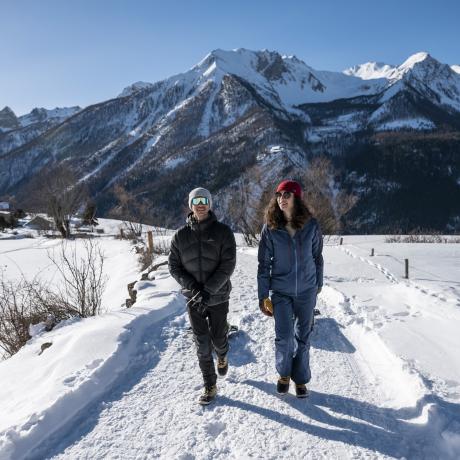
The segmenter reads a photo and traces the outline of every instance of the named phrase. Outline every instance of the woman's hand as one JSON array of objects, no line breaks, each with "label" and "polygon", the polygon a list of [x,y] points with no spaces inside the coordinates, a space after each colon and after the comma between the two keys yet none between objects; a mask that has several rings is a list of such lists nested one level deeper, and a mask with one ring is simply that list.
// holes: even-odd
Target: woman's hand
[{"label": "woman's hand", "polygon": [[259,300],[259,307],[262,313],[266,316],[272,317],[273,315],[273,306],[272,302],[270,298],[267,298]]}]

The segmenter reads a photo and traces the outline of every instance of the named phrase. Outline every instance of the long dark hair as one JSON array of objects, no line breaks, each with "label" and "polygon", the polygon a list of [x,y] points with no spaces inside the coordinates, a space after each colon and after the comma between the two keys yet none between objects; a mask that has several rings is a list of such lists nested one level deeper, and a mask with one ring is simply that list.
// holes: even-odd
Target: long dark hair
[{"label": "long dark hair", "polygon": [[[270,201],[265,211],[265,221],[270,229],[276,229],[284,226],[288,223],[283,212],[279,206],[275,195]],[[305,201],[297,196],[294,195],[294,207],[291,224],[294,229],[301,229],[308,220],[313,217],[313,215]]]}]

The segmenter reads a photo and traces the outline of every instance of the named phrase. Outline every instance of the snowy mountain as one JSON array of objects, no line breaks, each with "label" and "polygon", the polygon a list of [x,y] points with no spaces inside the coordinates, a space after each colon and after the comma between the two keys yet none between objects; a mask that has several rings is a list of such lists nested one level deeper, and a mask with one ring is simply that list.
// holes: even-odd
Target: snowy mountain
[{"label": "snowy mountain", "polygon": [[50,110],[43,108],[35,108],[28,114],[18,117],[14,113],[9,107],[5,107],[0,113],[0,157],[13,150],[31,141],[78,112],[82,108],[78,107],[62,108],[57,108]]},{"label": "snowy mountain", "polygon": [[391,79],[395,77],[397,72],[397,67],[383,63],[379,62],[368,62],[363,64],[362,64],[351,67],[343,71],[344,74],[361,78],[361,79],[366,80],[381,78]]},{"label": "snowy mountain", "polygon": [[19,117],[20,126],[25,127],[35,123],[43,122],[48,121],[52,121],[58,123],[63,121],[76,113],[82,109],[77,106],[72,107],[64,108],[57,108],[49,110],[44,108],[35,108],[28,114]]},{"label": "snowy mountain", "polygon": [[[215,50],[188,71],[155,83],[138,82],[124,89],[118,97],[56,118],[47,113],[47,121],[60,120],[24,141],[15,137],[16,129],[0,135],[0,193],[16,194],[20,200],[30,196],[38,173],[63,162],[72,169],[97,197],[102,212],[109,212],[114,205],[113,188],[119,183],[146,200],[152,219],[170,219],[180,222],[184,197],[192,184],[205,183],[224,198],[242,176],[250,178],[256,170],[264,177],[299,174],[313,155],[325,154],[341,162],[365,144],[375,145],[378,133],[391,133],[395,136],[437,135],[442,132],[456,133],[460,128],[460,75],[447,65],[440,63],[426,53],[417,53],[397,67],[374,63],[354,67],[344,72],[317,71],[294,56],[283,56],[276,52],[240,49],[232,51]],[[37,111],[17,120],[24,130],[38,124],[30,122],[46,114]],[[446,157],[453,178],[459,177],[456,161]],[[259,195],[268,183],[257,185]],[[446,134],[439,134],[441,142],[446,142]],[[8,114],[9,124],[15,122]],[[450,143],[447,150],[455,150]]]}]

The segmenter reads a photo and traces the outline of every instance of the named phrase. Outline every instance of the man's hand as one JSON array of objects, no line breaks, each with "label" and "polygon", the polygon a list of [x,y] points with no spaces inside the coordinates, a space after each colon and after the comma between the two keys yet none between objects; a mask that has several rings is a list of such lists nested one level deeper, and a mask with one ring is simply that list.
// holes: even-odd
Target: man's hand
[{"label": "man's hand", "polygon": [[322,290],[322,286],[318,286],[320,287],[317,287],[317,295],[319,295]]},{"label": "man's hand", "polygon": [[267,298],[259,300],[259,307],[262,313],[266,316],[272,317],[273,315],[273,305],[270,298]]},{"label": "man's hand", "polygon": [[203,284],[201,283],[195,282],[193,286],[190,290],[192,293],[192,298],[198,295],[203,289]]},{"label": "man's hand", "polygon": [[188,302],[189,307],[195,309],[199,314],[204,315],[206,312],[208,303],[210,299],[210,294],[202,288],[202,286],[197,285],[197,287],[192,289],[192,296]]},{"label": "man's hand", "polygon": [[201,303],[206,306],[207,306],[210,300],[210,293],[205,290],[201,290],[201,299],[202,297]]}]

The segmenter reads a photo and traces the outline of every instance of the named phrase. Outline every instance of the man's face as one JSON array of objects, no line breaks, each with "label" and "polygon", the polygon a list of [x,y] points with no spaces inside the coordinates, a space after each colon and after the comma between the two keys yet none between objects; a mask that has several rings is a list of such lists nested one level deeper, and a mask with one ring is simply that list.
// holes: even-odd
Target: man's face
[{"label": "man's face", "polygon": [[208,216],[209,208],[210,210],[209,201],[206,197],[196,197],[192,199],[192,211],[196,219],[200,221],[205,219]]}]

